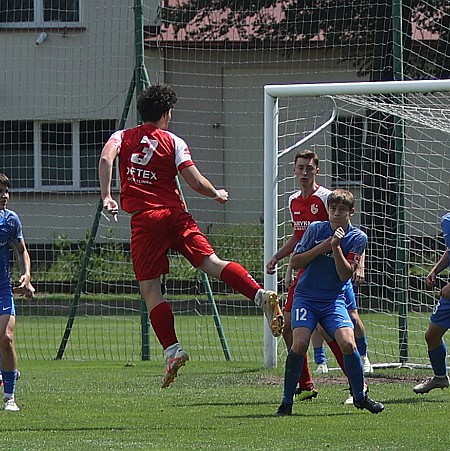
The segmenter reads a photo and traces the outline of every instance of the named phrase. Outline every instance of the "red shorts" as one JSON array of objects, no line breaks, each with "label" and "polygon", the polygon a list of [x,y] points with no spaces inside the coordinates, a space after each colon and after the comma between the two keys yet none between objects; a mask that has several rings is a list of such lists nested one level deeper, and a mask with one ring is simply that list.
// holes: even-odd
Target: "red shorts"
[{"label": "red shorts", "polygon": [[169,262],[167,254],[169,249],[173,249],[187,258],[194,267],[198,267],[206,256],[213,254],[214,250],[203,233],[199,229],[195,221],[189,213],[177,208],[158,208],[144,211],[134,214],[131,219],[131,252],[136,280],[151,280],[169,272]]},{"label": "red shorts", "polygon": [[300,277],[303,273],[305,268],[301,268],[298,273],[294,281],[289,288],[287,297],[286,302],[284,306],[284,311],[289,312],[291,312],[293,303],[294,293],[297,283]]}]

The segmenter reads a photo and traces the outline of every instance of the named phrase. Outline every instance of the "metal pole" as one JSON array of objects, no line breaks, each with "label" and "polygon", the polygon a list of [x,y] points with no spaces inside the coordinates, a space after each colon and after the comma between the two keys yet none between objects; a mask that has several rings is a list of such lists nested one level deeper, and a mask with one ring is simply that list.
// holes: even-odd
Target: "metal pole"
[{"label": "metal pole", "polygon": [[[395,120],[394,134],[395,156],[397,185],[396,232],[396,252],[395,275],[395,285],[396,301],[398,306],[399,322],[399,360],[402,365],[408,362],[408,300],[407,291],[408,283],[407,264],[406,260],[407,250],[407,243],[405,227],[405,197],[404,152],[404,120],[397,116]],[[394,79],[398,81],[403,81],[404,77],[403,72],[403,31],[402,0],[393,0],[393,57]],[[404,104],[404,94],[396,94],[394,97],[394,102],[400,104]]]}]

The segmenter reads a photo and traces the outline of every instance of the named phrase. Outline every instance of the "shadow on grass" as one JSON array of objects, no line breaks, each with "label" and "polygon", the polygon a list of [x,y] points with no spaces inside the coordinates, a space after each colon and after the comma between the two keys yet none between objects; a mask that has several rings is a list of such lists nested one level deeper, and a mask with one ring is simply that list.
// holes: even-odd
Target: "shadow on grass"
[{"label": "shadow on grass", "polygon": [[[290,415],[288,417],[316,418],[337,417],[342,417],[355,414],[354,412],[348,411],[349,412],[323,413],[308,414],[302,413],[296,413],[294,412]],[[240,420],[245,418],[248,419],[273,418],[287,418],[282,416],[278,417],[275,415],[276,409],[274,407],[273,412],[265,414],[255,414],[219,416],[216,418],[231,419],[238,419]]]}]

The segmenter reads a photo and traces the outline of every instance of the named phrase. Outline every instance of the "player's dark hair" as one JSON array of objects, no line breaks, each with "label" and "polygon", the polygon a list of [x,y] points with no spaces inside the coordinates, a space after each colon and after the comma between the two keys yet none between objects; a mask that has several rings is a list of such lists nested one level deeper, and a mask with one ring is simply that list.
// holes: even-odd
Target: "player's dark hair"
[{"label": "player's dark hair", "polygon": [[0,174],[0,184],[6,186],[8,188],[10,188],[10,181],[8,177],[5,174],[1,173]]},{"label": "player's dark hair", "polygon": [[294,165],[296,164],[298,159],[300,158],[305,159],[309,159],[307,160],[313,159],[315,164],[316,168],[319,167],[319,159],[318,155],[314,152],[310,150],[303,150],[296,153],[294,161]]},{"label": "player's dark hair", "polygon": [[175,92],[169,85],[163,84],[154,84],[143,90],[139,95],[137,99],[137,108],[141,117],[144,122],[154,122],[159,120],[162,116],[165,113],[172,109],[174,105],[178,100]]},{"label": "player's dark hair", "polygon": [[349,191],[342,189],[336,189],[330,193],[327,199],[327,203],[328,207],[335,206],[333,205],[341,204],[349,208],[349,210],[353,209],[355,205],[355,198],[353,194]]}]

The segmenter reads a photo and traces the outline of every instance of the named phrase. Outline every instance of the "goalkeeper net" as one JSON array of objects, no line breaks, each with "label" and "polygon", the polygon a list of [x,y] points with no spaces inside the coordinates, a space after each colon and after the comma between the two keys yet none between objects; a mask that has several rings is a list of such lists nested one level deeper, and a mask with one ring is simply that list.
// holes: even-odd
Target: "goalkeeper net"
[{"label": "goalkeeper net", "polygon": [[[293,164],[296,152],[307,148],[315,151],[320,156],[320,184],[331,188],[340,187],[348,189],[356,195],[357,207],[352,222],[365,230],[369,237],[366,260],[366,281],[359,289],[359,306],[369,339],[369,356],[375,367],[390,365],[426,365],[428,361],[424,332],[439,291],[427,290],[424,283],[425,276],[445,249],[440,229],[440,218],[449,208],[450,129],[448,118],[450,82],[446,81],[411,81],[407,82],[347,83],[266,86],[265,134],[266,166],[266,235],[265,249],[266,261],[292,233],[288,203],[289,196],[298,189],[293,173]],[[283,279],[285,261],[278,271],[279,280]],[[276,218],[275,225],[269,218]]]}]

